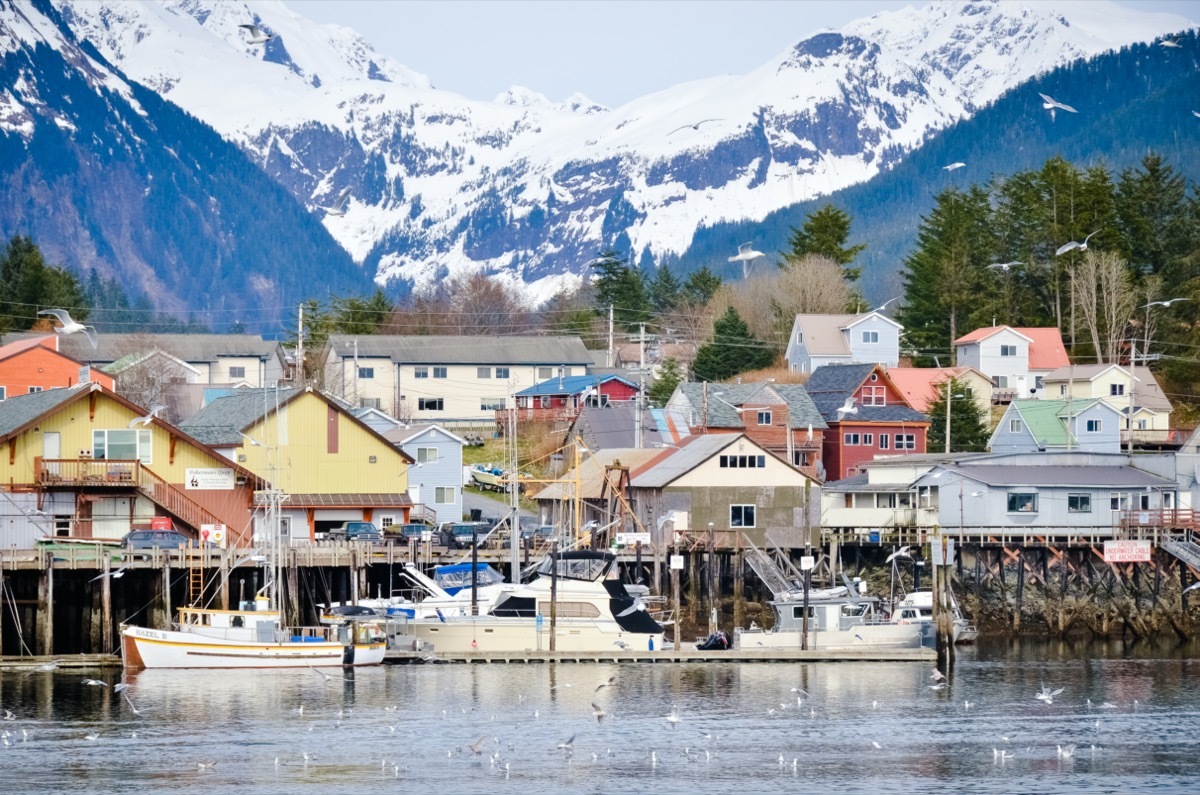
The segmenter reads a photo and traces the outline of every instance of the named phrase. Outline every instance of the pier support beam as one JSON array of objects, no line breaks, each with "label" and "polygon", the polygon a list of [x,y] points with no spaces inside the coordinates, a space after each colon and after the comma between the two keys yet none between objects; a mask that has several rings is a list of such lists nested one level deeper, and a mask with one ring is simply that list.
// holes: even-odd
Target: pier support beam
[{"label": "pier support beam", "polygon": [[53,613],[54,570],[51,559],[39,578],[38,593],[38,607],[36,632],[39,654],[45,656],[53,656],[53,628],[54,624]]},{"label": "pier support beam", "polygon": [[1017,578],[1015,602],[1012,620],[1013,632],[1019,632],[1021,624],[1021,615],[1023,603],[1023,596],[1025,580],[1025,564],[1023,550],[1019,548],[1017,556]]},{"label": "pier support beam", "polygon": [[[106,554],[103,559],[102,575],[100,581],[100,626],[99,650],[105,653],[111,653],[115,651],[112,616],[112,578],[109,574],[111,563],[110,559]],[[93,648],[93,653],[97,650]]]},{"label": "pier support beam", "polygon": [[743,626],[745,619],[744,576],[744,554],[740,548],[731,553],[731,563],[733,582],[733,623],[735,627]]},{"label": "pier support beam", "polygon": [[162,628],[170,628],[173,615],[173,610],[171,594],[171,571],[169,563],[164,563],[162,571],[161,591],[162,617]]}]

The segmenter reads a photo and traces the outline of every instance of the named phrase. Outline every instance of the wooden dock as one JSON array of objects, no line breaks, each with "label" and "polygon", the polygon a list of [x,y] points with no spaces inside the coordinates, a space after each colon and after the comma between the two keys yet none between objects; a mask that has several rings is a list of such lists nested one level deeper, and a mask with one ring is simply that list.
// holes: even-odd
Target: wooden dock
[{"label": "wooden dock", "polygon": [[910,649],[847,650],[827,651],[822,650],[770,649],[703,651],[693,649],[646,651],[617,650],[594,652],[552,652],[546,651],[493,652],[486,651],[441,653],[428,651],[388,650],[384,664],[439,663],[497,664],[562,663],[734,663],[757,662],[782,663],[811,662],[936,662],[936,650],[925,648]]},{"label": "wooden dock", "polygon": [[80,654],[51,657],[47,656],[0,656],[0,671],[12,671],[30,673],[41,671],[47,672],[73,670],[119,669],[123,666],[120,656],[113,654]]}]

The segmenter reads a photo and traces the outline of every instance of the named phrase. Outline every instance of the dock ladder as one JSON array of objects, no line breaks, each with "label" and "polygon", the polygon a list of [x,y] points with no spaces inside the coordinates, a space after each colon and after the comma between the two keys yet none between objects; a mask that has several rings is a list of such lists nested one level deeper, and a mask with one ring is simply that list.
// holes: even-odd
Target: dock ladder
[{"label": "dock ladder", "polygon": [[784,572],[766,552],[756,546],[748,537],[742,534],[746,543],[745,558],[747,563],[769,590],[774,594],[774,598],[778,599],[791,590],[792,586]]},{"label": "dock ladder", "polygon": [[204,595],[204,559],[200,556],[192,556],[189,562],[189,589],[188,604],[194,606],[200,606]]}]

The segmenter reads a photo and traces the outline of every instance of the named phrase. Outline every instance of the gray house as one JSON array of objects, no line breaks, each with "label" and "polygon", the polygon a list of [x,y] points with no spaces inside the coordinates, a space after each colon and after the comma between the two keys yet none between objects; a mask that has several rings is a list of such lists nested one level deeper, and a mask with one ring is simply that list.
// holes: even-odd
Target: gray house
[{"label": "gray house", "polygon": [[892,367],[897,366],[899,361],[899,335],[904,328],[878,311],[859,314],[809,314],[796,316],[786,352],[789,369],[801,372],[811,372],[820,366],[830,364],[877,363]]},{"label": "gray house", "polygon": [[1046,400],[1026,399],[1012,401],[994,431],[989,446],[993,453],[1010,452],[1067,451],[1075,450],[1114,453],[1120,452],[1122,417],[1118,410],[1102,400]]},{"label": "gray house", "polygon": [[457,521],[463,518],[463,439],[435,424],[396,428],[384,432],[383,436],[409,455],[416,463],[409,468],[409,494],[414,504],[423,503],[436,514],[436,521]]}]

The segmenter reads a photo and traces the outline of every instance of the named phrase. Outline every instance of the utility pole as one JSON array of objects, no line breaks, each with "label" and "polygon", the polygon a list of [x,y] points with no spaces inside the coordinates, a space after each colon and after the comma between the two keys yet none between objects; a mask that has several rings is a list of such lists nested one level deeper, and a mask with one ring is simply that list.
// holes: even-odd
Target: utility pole
[{"label": "utility pole", "polygon": [[[802,566],[804,574],[802,610],[802,627],[801,650],[808,650],[809,621],[811,578],[811,565]],[[811,480],[806,479],[805,483],[804,516],[805,546],[805,564],[811,562],[812,553],[811,538],[811,530],[809,518],[810,507],[809,502],[811,490]]]},{"label": "utility pole", "polygon": [[303,303],[299,304],[298,319],[298,335],[297,344],[296,367],[297,367],[296,380],[299,385],[303,386],[305,382],[304,361],[304,345],[303,322]]},{"label": "utility pole", "polygon": [[1136,376],[1136,337],[1130,340],[1131,347],[1129,372],[1130,376],[1129,401],[1129,408],[1126,420],[1127,427],[1126,432],[1128,443],[1128,452],[1133,453],[1133,437],[1135,402]]},{"label": "utility pole", "polygon": [[641,322],[639,333],[639,370],[638,391],[635,402],[635,447],[639,449],[643,447],[642,408],[642,398],[644,390],[645,354],[644,348],[645,334],[645,324]]},{"label": "utility pole", "polygon": [[614,311],[613,306],[610,302],[608,317],[608,338],[607,361],[607,367],[611,369],[614,365]]},{"label": "utility pole", "polygon": [[681,611],[680,594],[680,572],[682,568],[682,562],[679,555],[679,534],[673,527],[674,541],[670,564],[672,591],[672,597],[674,608],[673,635],[673,646],[677,652],[680,648],[681,643],[680,626]]}]

